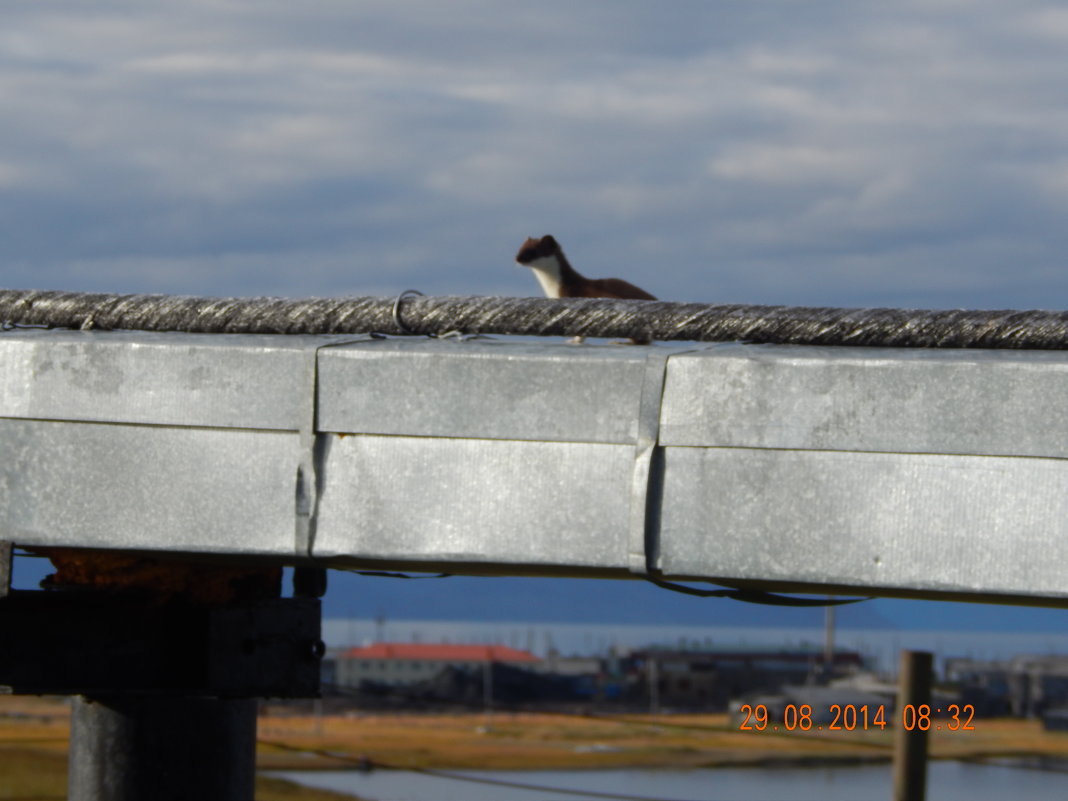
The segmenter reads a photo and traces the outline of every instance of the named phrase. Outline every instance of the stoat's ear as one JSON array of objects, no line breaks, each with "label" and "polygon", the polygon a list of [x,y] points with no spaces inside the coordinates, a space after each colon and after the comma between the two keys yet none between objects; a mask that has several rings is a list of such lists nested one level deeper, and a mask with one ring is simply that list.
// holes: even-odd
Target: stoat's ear
[{"label": "stoat's ear", "polygon": [[546,235],[541,238],[541,243],[555,248],[558,247],[558,243],[552,235]]}]

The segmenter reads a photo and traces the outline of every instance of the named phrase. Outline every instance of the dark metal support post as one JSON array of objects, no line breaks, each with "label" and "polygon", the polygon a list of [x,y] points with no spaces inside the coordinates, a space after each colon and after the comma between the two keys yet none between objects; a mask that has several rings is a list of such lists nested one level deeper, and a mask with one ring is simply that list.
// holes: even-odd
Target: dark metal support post
[{"label": "dark metal support post", "polygon": [[256,699],[227,700],[204,698],[123,695],[98,698],[75,697],[72,719],[68,791],[70,801],[187,801],[196,797],[221,801],[250,801],[254,795]]},{"label": "dark metal support post", "polygon": [[0,540],[0,598],[7,596],[10,590],[12,555],[12,542]]},{"label": "dark metal support post", "polygon": [[209,607],[173,598],[158,602],[141,594],[123,595],[89,591],[15,591],[0,600],[0,689],[19,694],[75,694],[71,726],[68,791],[71,801],[191,801],[252,801],[254,790],[257,697],[318,697],[323,644],[320,638],[321,604],[314,594],[325,588],[324,578],[312,572],[304,575],[303,597],[250,599]]},{"label": "dark metal support post", "polygon": [[[907,651],[901,653],[894,748],[893,775],[893,801],[925,801],[926,791],[928,730],[932,717],[931,704],[932,656],[931,652]],[[923,716],[920,707],[925,705],[927,714]]]}]

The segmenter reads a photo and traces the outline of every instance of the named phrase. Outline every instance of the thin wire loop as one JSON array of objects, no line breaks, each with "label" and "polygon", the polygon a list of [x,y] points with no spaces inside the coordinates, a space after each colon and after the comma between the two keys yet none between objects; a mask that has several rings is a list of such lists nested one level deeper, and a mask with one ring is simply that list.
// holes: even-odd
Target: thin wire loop
[{"label": "thin wire loop", "polygon": [[415,289],[407,289],[399,294],[394,301],[392,312],[392,317],[396,326],[402,333],[410,335],[416,335],[417,333],[404,324],[401,318],[401,304],[404,298],[411,296],[422,296],[425,294],[420,291]]}]

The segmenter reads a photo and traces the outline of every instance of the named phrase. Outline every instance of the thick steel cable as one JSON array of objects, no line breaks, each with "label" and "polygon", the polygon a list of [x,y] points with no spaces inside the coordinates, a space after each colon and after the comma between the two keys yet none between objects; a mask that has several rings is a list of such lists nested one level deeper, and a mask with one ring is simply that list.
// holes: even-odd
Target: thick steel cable
[{"label": "thick steel cable", "polygon": [[437,335],[453,332],[514,335],[579,336],[696,341],[738,341],[811,345],[945,348],[1068,349],[1068,311],[996,311],[869,309],[707,304],[605,299],[561,299],[481,297],[406,297],[398,304],[396,298],[316,298],[300,300],[272,298],[210,298],[160,295],[123,295],[23,290],[0,290],[0,323],[57,327],[224,333],[341,334],[367,333]]}]

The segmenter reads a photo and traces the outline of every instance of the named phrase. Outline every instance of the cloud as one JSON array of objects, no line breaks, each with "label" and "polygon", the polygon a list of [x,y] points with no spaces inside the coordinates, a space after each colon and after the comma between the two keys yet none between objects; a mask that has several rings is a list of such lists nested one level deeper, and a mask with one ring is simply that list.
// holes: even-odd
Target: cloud
[{"label": "cloud", "polygon": [[246,3],[206,0],[165,7],[113,0],[103,3],[24,4],[11,13],[0,39],[0,205],[0,244],[9,286],[250,294],[388,293],[412,286],[437,293],[534,294],[537,286],[510,264],[516,245],[527,235],[554,232],[581,270],[625,276],[667,298],[832,305],[1037,306],[1068,295],[1062,262],[1068,171],[1068,90],[1062,77],[1068,26],[1060,10],[1037,2],[852,3],[604,2],[526,4],[508,1]]}]

